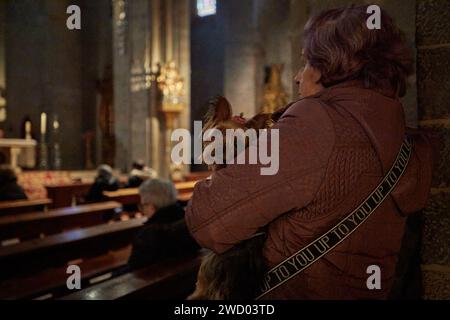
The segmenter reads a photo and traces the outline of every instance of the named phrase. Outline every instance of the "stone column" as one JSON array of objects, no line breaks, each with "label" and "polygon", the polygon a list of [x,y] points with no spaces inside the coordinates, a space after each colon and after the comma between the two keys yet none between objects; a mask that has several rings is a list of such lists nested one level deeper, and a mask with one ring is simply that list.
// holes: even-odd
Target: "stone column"
[{"label": "stone column", "polygon": [[0,130],[2,131],[2,135],[5,135],[5,121],[7,116],[6,107],[7,109],[6,90],[6,77],[5,73],[6,61],[5,48],[6,26],[6,1],[0,1]]},{"label": "stone column", "polygon": [[115,121],[114,126],[116,139],[115,154],[115,167],[126,171],[131,161],[131,152],[132,148],[131,133],[131,113],[130,106],[131,102],[130,87],[130,67],[131,69],[130,56],[129,23],[130,19],[129,14],[129,1],[123,0],[113,0],[113,49],[114,99],[114,107]]},{"label": "stone column", "polygon": [[236,114],[243,112],[246,117],[252,116],[257,113],[262,102],[262,92],[264,77],[264,53],[261,41],[261,36],[256,27],[257,16],[255,12],[258,0],[241,1],[237,0],[228,0],[221,2],[226,23],[225,30],[225,91],[225,95],[232,105]]},{"label": "stone column", "polygon": [[115,121],[116,151],[116,166],[123,171],[128,171],[133,160],[141,160],[146,161],[148,165],[152,166],[153,159],[152,154],[148,151],[150,135],[147,131],[151,131],[152,123],[146,119],[149,117],[149,89],[146,75],[150,70],[150,61],[149,61],[152,19],[150,1],[142,0],[127,1],[123,0],[114,0],[113,5],[114,63],[114,99]]},{"label": "stone column", "polygon": [[150,107],[153,100],[152,91],[148,89],[150,82],[148,76],[151,70],[155,71],[157,64],[163,65],[171,59],[175,61],[184,79],[186,108],[178,125],[184,127],[189,127],[190,58],[189,53],[189,5],[187,1],[171,0],[167,2],[159,0],[114,0],[114,89],[116,124],[116,156],[117,166],[123,170],[128,170],[132,160],[143,159],[162,176],[166,176],[167,166],[164,162],[164,121],[156,106]]},{"label": "stone column", "polygon": [[[185,108],[176,121],[174,129],[179,128],[189,128],[190,110],[190,12],[189,1],[181,0],[170,0],[166,1],[156,0],[151,1],[153,23],[151,27],[152,40],[151,43],[151,64],[154,68],[158,63],[164,65],[173,60],[184,82],[184,94],[182,98]],[[162,177],[168,177],[170,163],[167,163],[166,153],[167,133],[165,119],[156,106],[155,112],[151,116],[152,129],[151,134],[152,152],[154,167]],[[184,166],[183,171],[188,170]],[[150,98],[154,100],[155,96]]]},{"label": "stone column", "polygon": [[[55,113],[59,115],[62,164],[66,169],[77,169],[83,166],[84,153],[82,136],[83,128],[83,80],[85,71],[82,64],[83,55],[82,44],[83,30],[68,30],[66,26],[66,8],[74,2],[68,0],[60,1],[46,0],[45,4],[47,21],[43,31],[46,33],[43,70],[44,75],[41,80],[44,84],[44,96],[42,100],[42,111],[47,113],[49,121]],[[49,130],[47,139],[52,139]]]},{"label": "stone column", "polygon": [[417,0],[417,77],[418,91],[419,123],[420,127],[433,130],[440,135],[441,139],[440,157],[435,164],[432,191],[427,207],[424,211],[424,224],[422,254],[422,266],[424,285],[424,299],[450,299],[450,293],[450,169],[449,165],[450,161],[450,61],[450,2],[437,0]]},{"label": "stone column", "polygon": [[[1,90],[6,88],[5,69],[6,64],[5,49],[6,22],[6,2],[4,1],[0,1],[0,86]],[[3,121],[1,111],[2,113],[1,107],[0,105],[0,122],[2,122]],[[4,111],[6,115],[6,110],[4,110]],[[0,92],[1,95],[3,93],[1,92]]]},{"label": "stone column", "polygon": [[[129,37],[130,43],[129,52],[131,64],[131,73],[130,112],[131,128],[130,126],[131,143],[130,160],[146,160],[150,162],[153,159],[145,159],[148,154],[146,151],[147,143],[146,120],[149,115],[148,109],[149,99],[147,83],[145,74],[150,71],[148,61],[149,46],[151,22],[151,9],[148,0],[134,0],[129,2],[130,6],[129,17]],[[136,87],[132,86],[137,83],[143,87]]]},{"label": "stone column", "polygon": [[[190,31],[190,16],[191,14],[190,1],[180,0],[173,0],[173,12],[174,18],[172,19],[173,23],[174,42],[173,47],[174,55],[174,59],[179,69],[180,74],[184,81],[184,94],[182,101],[186,107],[185,108],[180,115],[176,127],[190,129],[191,125],[190,121],[191,99],[191,80]],[[189,171],[189,166],[183,166],[182,171],[186,173]]]}]

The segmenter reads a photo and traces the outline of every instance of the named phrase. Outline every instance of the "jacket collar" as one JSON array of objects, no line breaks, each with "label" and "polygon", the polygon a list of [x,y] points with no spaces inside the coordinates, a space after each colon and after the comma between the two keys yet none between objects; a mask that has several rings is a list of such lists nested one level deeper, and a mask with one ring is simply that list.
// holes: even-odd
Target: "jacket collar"
[{"label": "jacket collar", "polygon": [[380,88],[371,88],[361,80],[348,80],[328,87],[316,94],[307,98],[322,97],[327,96],[331,94],[333,95],[336,90],[342,89],[347,88],[345,89],[368,90],[380,94],[391,99],[398,100],[399,98],[396,92],[387,84],[388,80],[383,80],[387,83],[384,87]]},{"label": "jacket collar", "polygon": [[273,113],[272,117],[275,121],[280,118],[289,107],[300,101],[304,99],[310,99],[319,98],[323,100],[328,100],[336,95],[337,90],[348,88],[347,89],[354,88],[352,89],[368,90],[376,92],[386,97],[396,100],[398,100],[398,97],[394,91],[390,89],[368,89],[363,80],[347,80],[339,83],[328,87],[313,95],[307,97],[303,97],[292,102],[285,106],[280,108]]}]

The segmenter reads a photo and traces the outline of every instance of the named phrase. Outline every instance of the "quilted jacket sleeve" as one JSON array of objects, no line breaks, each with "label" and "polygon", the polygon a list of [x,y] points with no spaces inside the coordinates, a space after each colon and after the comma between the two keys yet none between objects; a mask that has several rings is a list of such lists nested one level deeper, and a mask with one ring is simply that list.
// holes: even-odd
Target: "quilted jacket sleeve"
[{"label": "quilted jacket sleeve", "polygon": [[[334,144],[334,132],[332,124],[322,104],[313,99],[304,99],[291,106],[283,115],[274,127],[269,129],[268,140],[269,146],[275,141],[270,138],[274,129],[279,130],[279,163],[277,173],[272,175],[261,175],[261,169],[270,165],[254,164],[233,164],[214,173],[210,180],[202,181],[196,184],[192,198],[186,209],[186,222],[192,235],[200,245],[219,253],[226,251],[235,244],[252,236],[259,228],[268,224],[281,215],[295,208],[305,207],[313,198],[319,187],[324,175],[327,162]],[[272,159],[272,165],[275,170],[275,155]],[[252,152],[251,148],[257,148],[253,146],[248,148],[247,152]],[[265,143],[265,139],[260,139],[260,143]]]}]

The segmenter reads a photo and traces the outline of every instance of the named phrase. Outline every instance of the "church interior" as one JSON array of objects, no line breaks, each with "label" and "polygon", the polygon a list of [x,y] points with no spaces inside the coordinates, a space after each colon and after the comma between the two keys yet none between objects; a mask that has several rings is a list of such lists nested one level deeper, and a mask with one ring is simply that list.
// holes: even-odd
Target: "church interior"
[{"label": "church interior", "polygon": [[[183,207],[190,199],[196,182],[211,175],[205,164],[174,164],[171,160],[171,134],[174,129],[183,128],[193,132],[193,122],[203,120],[210,98],[219,95],[224,96],[233,104],[233,113],[251,117],[260,112],[270,113],[298,98],[297,87],[293,79],[301,66],[303,26],[311,15],[325,9],[361,1],[338,0],[10,0],[0,0],[0,162],[2,166],[2,185],[13,174],[25,197],[17,197],[0,184],[0,300],[183,299],[193,291],[200,262],[199,252],[176,259],[169,256],[143,268],[130,269],[128,265],[134,239],[145,221],[139,187],[143,181],[159,178],[171,180],[177,191],[177,203]],[[416,68],[414,76],[409,79],[407,95],[402,99],[407,125],[434,132],[440,136],[440,158],[435,164],[429,201],[422,214],[421,229],[420,264],[424,299],[450,299],[450,90],[450,2],[438,0],[372,0],[393,16],[413,49]],[[68,277],[82,270],[70,288]]]}]

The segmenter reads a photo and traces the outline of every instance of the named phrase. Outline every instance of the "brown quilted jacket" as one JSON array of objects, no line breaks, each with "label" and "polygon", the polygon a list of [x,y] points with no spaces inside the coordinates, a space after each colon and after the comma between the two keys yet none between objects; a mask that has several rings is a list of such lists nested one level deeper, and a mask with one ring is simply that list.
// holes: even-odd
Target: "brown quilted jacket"
[{"label": "brown quilted jacket", "polygon": [[[278,174],[270,176],[260,175],[260,165],[231,165],[213,174],[211,179],[197,183],[186,213],[186,221],[191,234],[201,245],[218,253],[224,252],[235,244],[248,238],[263,226],[269,225],[268,236],[263,253],[269,268],[277,264],[324,233],[362,202],[381,180],[394,161],[406,132],[402,105],[397,98],[364,88],[359,82],[348,82],[328,88],[314,96],[303,99],[288,107],[274,127],[279,129],[280,139],[280,164]],[[414,151],[406,172],[394,190],[369,219],[348,238],[306,270],[267,295],[266,299],[387,299],[392,284],[407,215],[418,211],[425,206],[431,183],[432,154],[430,145],[424,136],[415,134]],[[381,290],[368,290],[366,283],[368,276],[367,267],[371,265],[379,265],[381,272]]]}]

